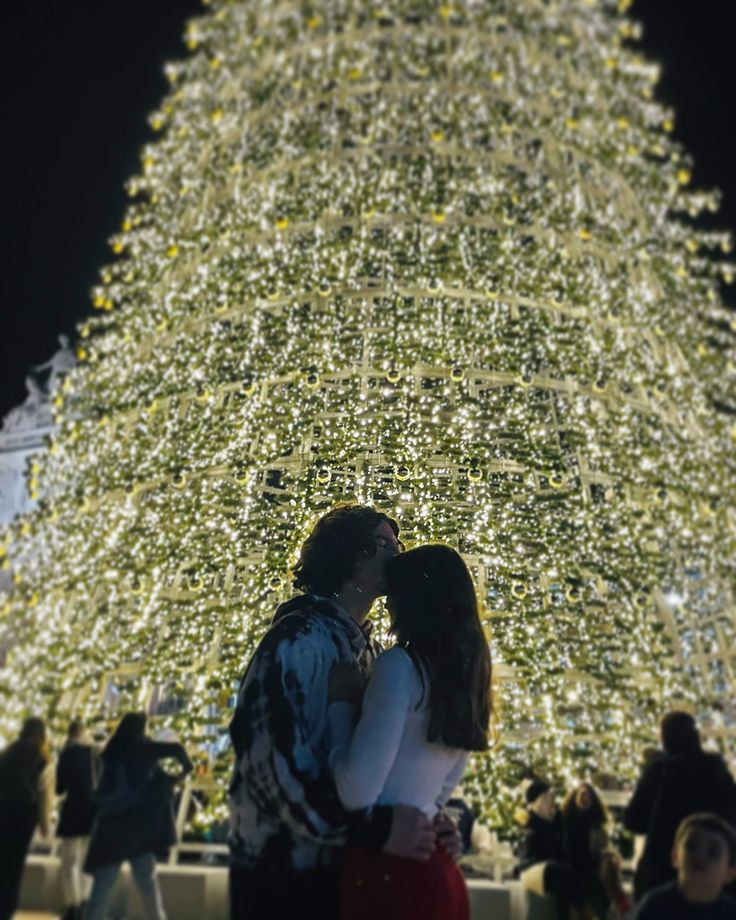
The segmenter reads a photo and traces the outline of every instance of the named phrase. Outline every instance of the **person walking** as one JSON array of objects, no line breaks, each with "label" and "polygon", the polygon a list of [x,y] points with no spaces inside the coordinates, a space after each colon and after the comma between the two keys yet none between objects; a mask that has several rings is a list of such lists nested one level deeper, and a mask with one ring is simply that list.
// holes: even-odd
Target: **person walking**
[{"label": "person walking", "polygon": [[53,798],[53,772],[46,737],[45,723],[41,719],[33,717],[24,722],[19,737],[0,754],[0,920],[10,920],[16,910],[25,861],[36,826],[46,838],[50,833]]},{"label": "person walking", "polygon": [[690,814],[708,812],[736,825],[736,785],[720,754],[707,752],[702,749],[696,722],[690,713],[675,710],[665,714],[660,723],[660,734],[664,755],[646,767],[624,812],[623,823],[631,833],[646,835],[643,851],[635,871],[634,889],[637,902],[651,889],[675,879],[677,874],[671,858],[677,827]]},{"label": "person walking", "polygon": [[[171,800],[173,785],[191,771],[193,765],[182,745],[176,742],[156,742],[145,735],[147,717],[141,711],[124,715],[102,753],[103,772],[96,794],[97,811],[84,869],[93,875],[92,890],[83,915],[84,920],[103,920],[122,862],[129,862],[133,879],[139,893],[146,920],[167,920],[156,876],[156,856],[163,856],[176,839]],[[181,770],[175,777],[165,773],[159,765],[159,760],[176,759]]]},{"label": "person walking", "polygon": [[[294,587],[301,593],[278,608],[271,626],[249,662],[240,687],[236,709],[229,728],[236,760],[230,788],[230,907],[232,920],[267,917],[272,920],[336,920],[339,907],[338,860],[346,840],[360,840],[365,846],[417,859],[429,854],[434,844],[435,829],[424,813],[408,805],[378,806],[370,811],[347,812],[338,799],[328,763],[327,720],[329,674],[334,662],[356,664],[368,674],[381,647],[371,636],[370,610],[377,598],[385,593],[386,562],[402,551],[397,522],[374,509],[358,505],[338,505],[319,520],[302,547],[294,572]],[[438,830],[460,843],[455,829],[442,826]]]},{"label": "person walking", "polygon": [[[418,808],[432,821],[462,777],[470,751],[487,751],[491,706],[491,663],[489,646],[480,621],[473,581],[461,555],[446,545],[426,545],[394,557],[386,564],[387,604],[396,645],[377,657],[363,697],[364,676],[357,667],[336,666],[329,682],[330,763],[341,802],[349,810],[404,803]],[[340,891],[341,920],[402,920],[417,916],[425,920],[468,920],[469,900],[464,879],[452,856],[440,843],[424,860],[409,860],[354,843],[348,844],[343,863]],[[358,725],[353,729],[355,715],[362,701]]]},{"label": "person walking", "polygon": [[60,872],[65,911],[62,920],[81,920],[83,903],[89,894],[91,879],[82,872],[96,810],[94,799],[94,793],[101,771],[100,759],[85,730],[84,723],[79,719],[73,719],[69,725],[66,742],[59,757],[56,770],[56,793],[63,798],[56,834],[60,839]]}]

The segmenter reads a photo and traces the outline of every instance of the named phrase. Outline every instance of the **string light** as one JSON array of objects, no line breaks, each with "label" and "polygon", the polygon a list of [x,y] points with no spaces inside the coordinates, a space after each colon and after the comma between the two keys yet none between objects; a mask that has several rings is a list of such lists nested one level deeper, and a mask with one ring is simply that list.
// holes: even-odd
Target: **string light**
[{"label": "string light", "polygon": [[656,70],[621,44],[638,33],[612,2],[403,4],[377,9],[356,0],[308,5],[214,1],[185,31],[189,58],[166,67],[171,92],[150,119],[157,138],[141,152],[141,173],[127,184],[131,202],[91,300],[96,313],[81,326],[80,364],[55,396],[59,436],[31,473],[42,503],[3,535],[0,563],[14,571],[16,590],[3,609],[0,736],[8,740],[26,713],[45,713],[59,732],[73,712],[107,727],[127,707],[149,706],[155,726],[175,730],[204,757],[200,769],[216,789],[192,820],[200,832],[222,818],[231,756],[223,739],[237,682],[277,603],[290,594],[288,568],[315,519],[338,500],[365,501],[398,516],[407,544],[444,540],[463,552],[476,578],[495,659],[498,741],[488,756],[476,756],[465,782],[468,796],[496,827],[509,826],[523,769],[567,783],[600,770],[631,778],[661,710],[676,700],[699,709],[733,698],[735,516],[733,430],[713,402],[735,406],[734,325],[717,288],[735,275],[727,235],[695,230],[671,217],[717,208],[717,195],[691,188],[691,162],[671,137],[672,116],[650,97]]}]

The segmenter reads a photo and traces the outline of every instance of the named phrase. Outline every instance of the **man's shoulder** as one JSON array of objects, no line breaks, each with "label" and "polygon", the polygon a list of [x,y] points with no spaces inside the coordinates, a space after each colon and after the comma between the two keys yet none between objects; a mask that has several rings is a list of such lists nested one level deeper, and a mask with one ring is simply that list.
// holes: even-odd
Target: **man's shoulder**
[{"label": "man's shoulder", "polygon": [[712,751],[704,751],[703,754],[704,761],[714,773],[728,773],[730,772],[727,764],[724,758],[720,753]]},{"label": "man's shoulder", "polygon": [[334,615],[328,602],[306,595],[291,600],[279,606],[269,627],[262,640],[261,645],[267,647],[276,645],[284,641],[292,642],[300,637],[327,635],[340,628],[338,619]]},{"label": "man's shoulder", "polygon": [[294,597],[279,605],[274,615],[270,629],[289,628],[301,628],[307,623],[314,627],[330,628],[339,625],[340,620],[337,614],[337,608],[327,599],[312,595],[305,594]]},{"label": "man's shoulder", "polygon": [[342,628],[338,619],[315,598],[304,596],[280,606],[271,625],[258,644],[248,665],[245,680],[250,683],[278,662],[280,667],[288,666],[289,661],[299,661],[303,667],[310,658],[320,659],[331,656],[327,653],[339,644],[338,634]]},{"label": "man's shoulder", "polygon": [[716,788],[720,788],[725,782],[729,784],[732,779],[727,764],[720,753],[709,751],[700,751],[696,755],[687,757],[673,758],[670,765],[671,773],[680,780],[688,782],[697,781],[698,785],[715,783]]},{"label": "man's shoulder", "polygon": [[641,775],[642,781],[649,781],[660,778],[664,773],[665,769],[669,762],[668,757],[664,756],[659,758],[658,758],[646,766]]},{"label": "man's shoulder", "polygon": [[653,795],[657,793],[663,781],[665,773],[665,758],[660,758],[644,767],[638,779],[634,795],[630,801],[626,811],[629,811],[632,805],[636,808],[640,806],[643,802],[650,801]]}]

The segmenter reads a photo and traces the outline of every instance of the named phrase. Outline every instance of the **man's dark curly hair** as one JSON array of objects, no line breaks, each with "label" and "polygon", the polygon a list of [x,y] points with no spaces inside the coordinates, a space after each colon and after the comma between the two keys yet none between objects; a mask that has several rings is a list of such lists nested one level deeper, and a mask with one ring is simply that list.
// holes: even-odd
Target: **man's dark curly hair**
[{"label": "man's dark curly hair", "polygon": [[319,519],[300,551],[299,559],[293,569],[293,586],[305,592],[322,596],[333,596],[351,576],[359,557],[373,556],[377,550],[373,537],[374,531],[383,523],[388,523],[398,538],[399,526],[394,519],[369,507],[355,504],[340,504]]}]

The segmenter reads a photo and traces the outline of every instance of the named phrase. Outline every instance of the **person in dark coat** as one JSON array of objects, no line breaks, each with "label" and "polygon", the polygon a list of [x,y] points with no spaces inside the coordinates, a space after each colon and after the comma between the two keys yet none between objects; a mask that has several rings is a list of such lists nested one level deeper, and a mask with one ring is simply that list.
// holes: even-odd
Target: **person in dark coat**
[{"label": "person in dark coat", "polygon": [[637,901],[650,890],[674,879],[676,874],[671,857],[677,826],[691,813],[709,812],[736,824],[736,789],[733,779],[721,755],[703,751],[695,721],[689,713],[674,710],[664,716],[660,724],[660,733],[665,756],[645,768],[623,817],[625,827],[634,834],[647,835],[643,851],[635,873],[634,890]]},{"label": "person in dark coat", "polygon": [[37,824],[45,837],[49,835],[53,792],[53,775],[46,740],[45,723],[39,718],[29,718],[24,723],[19,738],[0,754],[0,920],[10,920],[16,909],[25,861]]},{"label": "person in dark coat", "polygon": [[523,825],[522,834],[517,846],[518,863],[515,874],[520,877],[525,888],[537,894],[544,894],[556,898],[558,917],[563,918],[569,916],[571,905],[576,901],[576,885],[572,869],[564,849],[561,816],[550,784],[540,779],[533,779],[525,791],[526,808],[521,820]]},{"label": "person in dark coat", "polygon": [[[92,873],[94,878],[92,890],[84,912],[84,920],[104,920],[107,906],[122,863],[129,861],[133,879],[138,889],[146,920],[166,920],[155,872],[157,856],[164,856],[166,851],[176,840],[171,799],[173,785],[194,767],[183,746],[179,743],[154,741],[145,735],[146,715],[142,713],[127,713],[121,720],[102,754],[103,771],[96,795],[97,811],[84,870]],[[177,760],[181,768],[177,776],[171,776],[161,769],[157,762],[169,759]]]},{"label": "person in dark coat", "polygon": [[82,870],[96,810],[94,793],[101,770],[100,758],[85,732],[84,725],[80,719],[73,719],[69,726],[67,739],[58,761],[56,772],[56,794],[64,797],[56,833],[61,840],[60,851],[61,866],[60,871],[65,910],[63,920],[79,920],[81,916],[81,906],[89,891],[89,877],[83,876]]},{"label": "person in dark coat", "polygon": [[526,806],[525,822],[517,849],[519,860],[519,873],[533,865],[553,861],[566,861],[563,845],[561,818],[552,788],[548,783],[540,779],[535,779],[530,783],[525,792]]}]

